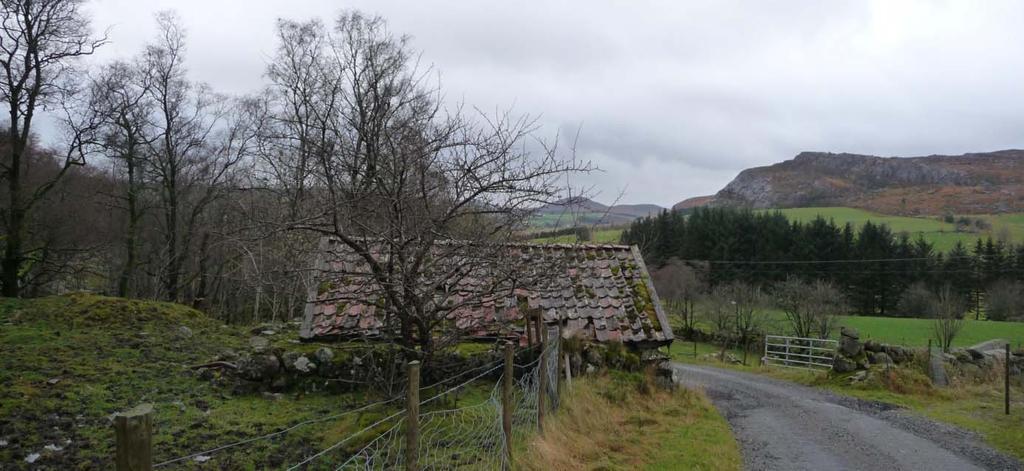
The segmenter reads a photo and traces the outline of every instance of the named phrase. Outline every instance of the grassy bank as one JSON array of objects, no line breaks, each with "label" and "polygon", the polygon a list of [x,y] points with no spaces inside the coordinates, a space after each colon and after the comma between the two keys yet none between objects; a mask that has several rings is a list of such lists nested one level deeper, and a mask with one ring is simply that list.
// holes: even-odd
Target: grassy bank
[{"label": "grassy bank", "polygon": [[[283,394],[237,393],[229,386],[216,385],[217,379],[204,380],[197,377],[190,366],[208,361],[222,351],[244,349],[250,335],[247,328],[228,327],[182,305],[86,295],[77,295],[28,300],[0,299],[0,439],[7,443],[0,448],[0,462],[14,469],[25,467],[35,454],[32,466],[50,469],[109,469],[114,455],[111,415],[146,402],[154,405],[154,458],[157,462],[282,429],[303,421],[325,417],[371,399],[353,394]],[[284,435],[213,454],[205,466],[223,469],[270,469],[295,462],[382,417],[385,411],[370,410],[363,413],[300,427]],[[184,468],[199,467],[199,462],[185,461]]]},{"label": "grassy bank", "polygon": [[655,389],[638,374],[613,373],[607,376],[589,377],[574,381],[559,412],[549,420],[543,435],[535,438],[516,460],[516,468],[524,470],[631,470],[636,469],[659,470],[739,470],[741,463],[738,447],[724,419],[717,413],[702,392],[684,389],[669,392]]}]

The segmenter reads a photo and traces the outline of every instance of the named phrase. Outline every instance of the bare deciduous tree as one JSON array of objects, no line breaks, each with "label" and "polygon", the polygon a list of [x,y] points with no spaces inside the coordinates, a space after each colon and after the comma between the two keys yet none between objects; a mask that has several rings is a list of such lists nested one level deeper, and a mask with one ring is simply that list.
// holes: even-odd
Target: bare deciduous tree
[{"label": "bare deciduous tree", "polygon": [[695,329],[696,321],[696,314],[695,303],[703,296],[707,289],[706,281],[702,279],[699,272],[691,266],[677,259],[670,259],[666,265],[655,270],[652,274],[660,297],[664,300],[671,312],[676,313],[680,318],[685,335],[692,335]]},{"label": "bare deciduous tree", "polygon": [[125,226],[123,230],[123,262],[117,274],[116,292],[118,296],[127,297],[136,294],[132,284],[138,263],[139,237],[139,226],[145,211],[143,196],[146,187],[144,178],[148,165],[147,147],[154,141],[149,124],[154,102],[148,99],[149,82],[136,63],[118,61],[105,66],[94,79],[90,87],[89,105],[97,116],[102,118],[97,144],[110,161],[114,174],[123,181],[122,190],[110,195],[114,207],[124,212]]},{"label": "bare deciduous tree", "polygon": [[933,323],[933,330],[935,337],[943,351],[948,352],[954,340],[959,333],[963,326],[963,315],[967,309],[967,302],[947,284],[939,292],[935,298],[935,304],[932,312],[935,317]]},{"label": "bare deciduous tree", "polygon": [[794,336],[808,338],[815,337],[823,339],[828,338],[835,327],[836,315],[841,313],[844,307],[842,294],[830,283],[819,280],[812,283],[806,283],[795,277],[790,277],[784,282],[776,286],[774,290],[777,303],[784,311]]},{"label": "bare deciduous tree", "polygon": [[83,164],[80,141],[72,139],[57,172],[47,180],[31,186],[26,185],[26,175],[29,170],[31,157],[29,151],[34,119],[40,110],[56,105],[66,106],[74,89],[67,80],[76,72],[74,59],[92,54],[106,39],[92,39],[89,22],[81,10],[82,0],[9,0],[0,4],[0,94],[8,108],[7,137],[9,141],[0,164],[7,191],[7,201],[0,212],[5,228],[2,280],[3,296],[18,296],[20,291],[19,279],[25,257],[24,237],[33,209],[73,166]]},{"label": "bare deciduous tree", "polygon": [[[440,89],[429,81],[430,71],[420,69],[405,37],[393,36],[382,19],[355,13],[341,14],[329,35],[320,24],[280,24],[280,36],[292,40],[281,48],[270,74],[275,89],[269,109],[277,113],[262,122],[272,124],[271,142],[301,152],[280,152],[265,144],[274,175],[289,175],[291,191],[304,193],[287,228],[313,232],[337,240],[366,264],[373,292],[363,294],[377,300],[388,325],[393,325],[408,355],[428,357],[438,348],[436,334],[450,312],[473,300],[461,299],[452,288],[471,278],[510,281],[520,270],[509,265],[511,258],[508,242],[537,207],[563,196],[565,175],[588,170],[590,165],[559,157],[557,147],[534,140],[535,121],[509,113],[464,115],[460,109],[444,110]],[[307,170],[311,187],[304,188]],[[299,77],[316,77],[311,82]]]},{"label": "bare deciduous tree", "polygon": [[160,268],[163,296],[170,300],[180,300],[183,287],[194,279],[186,272],[186,264],[200,236],[200,225],[207,209],[226,190],[234,168],[245,157],[253,137],[250,125],[245,122],[253,116],[248,110],[233,109],[225,98],[213,92],[205,85],[188,80],[184,63],[185,34],[174,13],[164,12],[157,15],[159,34],[157,42],[147,47],[143,59],[145,77],[149,84],[147,97],[155,103],[152,121],[154,137],[148,147],[152,158],[148,169],[159,188],[159,203],[163,240],[163,261]]}]

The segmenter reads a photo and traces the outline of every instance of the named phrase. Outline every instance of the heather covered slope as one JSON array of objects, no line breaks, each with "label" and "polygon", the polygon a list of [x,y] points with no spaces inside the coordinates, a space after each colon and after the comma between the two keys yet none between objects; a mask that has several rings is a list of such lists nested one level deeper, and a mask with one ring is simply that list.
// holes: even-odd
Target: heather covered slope
[{"label": "heather covered slope", "polygon": [[936,155],[923,157],[891,158],[842,153],[803,152],[793,159],[772,165],[745,170],[711,199],[699,201],[703,204],[743,206],[757,208],[779,208],[837,206],[855,207],[890,214],[908,215],[981,214],[1024,211],[1024,150],[1005,150],[993,152],[964,154],[954,156]]}]

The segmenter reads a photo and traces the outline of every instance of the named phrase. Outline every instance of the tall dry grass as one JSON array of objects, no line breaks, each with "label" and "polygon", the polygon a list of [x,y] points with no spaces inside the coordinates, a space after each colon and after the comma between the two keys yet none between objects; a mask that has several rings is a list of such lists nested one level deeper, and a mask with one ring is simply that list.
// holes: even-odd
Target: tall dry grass
[{"label": "tall dry grass", "polygon": [[[679,463],[681,467],[669,469],[738,469],[740,461],[738,449],[724,420],[720,417],[702,392],[683,389],[668,391],[654,387],[647,375],[613,373],[609,375],[577,379],[562,402],[562,408],[548,420],[543,435],[536,435],[515,457],[516,469],[532,471],[573,470],[662,468],[664,462]],[[682,462],[675,454],[685,457]]]}]

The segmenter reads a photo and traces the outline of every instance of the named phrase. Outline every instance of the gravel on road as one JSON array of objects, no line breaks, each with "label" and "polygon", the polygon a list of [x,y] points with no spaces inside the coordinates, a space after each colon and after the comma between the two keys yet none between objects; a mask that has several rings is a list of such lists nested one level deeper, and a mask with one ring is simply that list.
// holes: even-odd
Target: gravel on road
[{"label": "gravel on road", "polygon": [[730,425],[742,451],[745,467],[749,470],[955,470],[1024,470],[1020,462],[985,445],[977,434],[913,414],[890,404],[861,400],[759,375],[711,367],[674,363],[677,381],[689,387],[703,388]]}]

